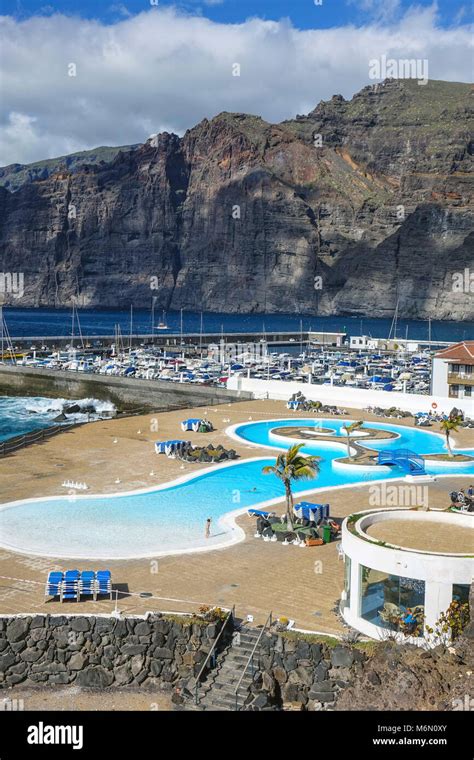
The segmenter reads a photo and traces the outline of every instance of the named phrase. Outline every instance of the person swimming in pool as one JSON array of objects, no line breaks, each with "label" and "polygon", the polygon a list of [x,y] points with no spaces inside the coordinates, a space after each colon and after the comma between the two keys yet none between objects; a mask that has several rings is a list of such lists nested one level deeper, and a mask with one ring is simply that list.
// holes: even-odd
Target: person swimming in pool
[{"label": "person swimming in pool", "polygon": [[207,540],[210,536],[211,522],[211,518],[207,518],[206,523],[205,532],[205,536]]}]

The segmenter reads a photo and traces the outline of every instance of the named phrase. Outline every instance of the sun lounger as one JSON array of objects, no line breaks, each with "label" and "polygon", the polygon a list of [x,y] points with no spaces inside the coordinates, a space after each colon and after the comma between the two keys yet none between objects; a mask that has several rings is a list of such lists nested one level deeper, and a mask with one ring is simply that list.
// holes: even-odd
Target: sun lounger
[{"label": "sun lounger", "polygon": [[95,590],[96,575],[94,571],[82,571],[79,582],[79,592],[80,596],[93,596],[95,600],[96,591]]},{"label": "sun lounger", "polygon": [[65,599],[75,599],[79,602],[79,582],[80,574],[78,570],[69,570],[65,572],[63,581],[61,585],[61,592],[60,596],[61,602]]},{"label": "sun lounger", "polygon": [[268,517],[270,514],[270,512],[260,510],[256,509],[249,509],[247,513],[251,516],[255,516]]},{"label": "sun lounger", "polygon": [[45,590],[45,596],[51,596],[53,597],[60,596],[61,585],[63,580],[63,571],[51,571],[48,575]]},{"label": "sun lounger", "polygon": [[51,571],[48,575],[45,590],[45,596],[59,596],[61,602],[66,599],[74,599],[79,602],[81,596],[92,597],[95,601],[99,595],[108,595],[112,600],[112,589],[111,574],[110,570],[88,571],[69,570],[63,573],[59,571]]},{"label": "sun lounger", "polygon": [[204,422],[204,420],[200,418],[189,418],[181,422],[181,429],[184,431],[191,431],[198,432],[200,427]]},{"label": "sun lounger", "polygon": [[96,595],[108,595],[112,600],[112,595],[111,574],[110,570],[104,570],[96,572]]}]

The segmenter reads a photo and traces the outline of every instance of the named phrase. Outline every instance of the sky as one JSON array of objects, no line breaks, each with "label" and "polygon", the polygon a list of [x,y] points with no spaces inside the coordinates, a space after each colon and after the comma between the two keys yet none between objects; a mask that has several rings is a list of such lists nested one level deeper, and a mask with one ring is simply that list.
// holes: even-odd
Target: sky
[{"label": "sky", "polygon": [[365,85],[372,84],[370,62],[381,57],[427,60],[430,80],[473,81],[473,32],[471,4],[462,0],[229,0],[59,0],[51,4],[41,0],[0,0],[0,165],[31,162],[102,145],[122,145],[142,142],[157,132],[170,131],[180,134],[200,121],[225,110],[258,114],[272,123],[312,110],[319,101],[340,93],[348,99]]}]

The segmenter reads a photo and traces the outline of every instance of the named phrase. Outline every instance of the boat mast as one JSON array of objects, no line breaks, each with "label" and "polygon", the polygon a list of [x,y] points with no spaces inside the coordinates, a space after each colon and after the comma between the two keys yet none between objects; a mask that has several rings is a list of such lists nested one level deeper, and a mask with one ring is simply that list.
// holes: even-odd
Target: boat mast
[{"label": "boat mast", "polygon": [[75,310],[78,328],[78,335],[80,339],[80,344],[82,349],[84,349],[84,343],[80,321],[79,314],[77,307],[78,306],[75,306]]},{"label": "boat mast", "polygon": [[154,317],[155,308],[156,296],[152,296],[151,317],[151,324],[152,342],[154,345],[154,331],[155,327],[154,322],[155,318]]},{"label": "boat mast", "polygon": [[1,351],[0,362],[3,363],[5,359],[5,353],[10,353],[11,359],[13,364],[17,364],[16,357],[6,321],[3,312],[3,306],[4,296],[0,293],[0,321],[1,343]]},{"label": "boat mast", "polygon": [[397,323],[398,317],[399,298],[397,298],[397,301],[394,314],[391,325],[388,338],[390,340],[392,336],[392,329],[393,331],[393,340],[396,340]]},{"label": "boat mast", "polygon": [[202,360],[202,348],[203,328],[203,313],[201,310],[200,317],[200,335],[199,344],[200,356]]}]

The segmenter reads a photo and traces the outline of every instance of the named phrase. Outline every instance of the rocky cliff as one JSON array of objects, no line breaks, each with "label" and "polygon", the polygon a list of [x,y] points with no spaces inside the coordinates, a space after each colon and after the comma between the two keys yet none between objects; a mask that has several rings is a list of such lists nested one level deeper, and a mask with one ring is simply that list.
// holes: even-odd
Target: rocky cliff
[{"label": "rocky cliff", "polygon": [[165,133],[135,149],[120,151],[110,162],[65,166],[41,180],[21,182],[14,193],[0,186],[0,272],[24,272],[24,296],[6,295],[14,305],[68,306],[74,299],[82,307],[148,306],[155,295],[157,308],[245,312],[283,312],[392,316],[398,300],[400,316],[460,320],[473,318],[473,300],[467,279],[464,288],[453,289],[453,273],[462,273],[474,260],[472,185],[472,90],[471,85],[433,81],[422,87],[413,80],[394,80],[364,88],[348,102],[340,96],[319,104],[310,114],[274,126],[253,115],[223,113],[192,128],[182,137]]}]

